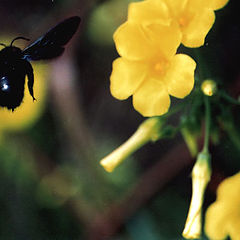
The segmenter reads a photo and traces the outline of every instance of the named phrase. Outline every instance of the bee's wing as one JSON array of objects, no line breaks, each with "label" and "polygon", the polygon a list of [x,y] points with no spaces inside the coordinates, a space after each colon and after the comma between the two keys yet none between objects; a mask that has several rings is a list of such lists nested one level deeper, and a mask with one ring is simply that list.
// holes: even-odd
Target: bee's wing
[{"label": "bee's wing", "polygon": [[38,60],[51,59],[59,56],[63,53],[64,49],[64,45],[70,40],[76,31],[80,22],[81,18],[77,16],[73,16],[65,20],[57,25],[53,28],[49,30],[46,34],[42,36],[34,42],[29,46],[23,50],[23,58],[29,60],[29,61],[34,60]]}]

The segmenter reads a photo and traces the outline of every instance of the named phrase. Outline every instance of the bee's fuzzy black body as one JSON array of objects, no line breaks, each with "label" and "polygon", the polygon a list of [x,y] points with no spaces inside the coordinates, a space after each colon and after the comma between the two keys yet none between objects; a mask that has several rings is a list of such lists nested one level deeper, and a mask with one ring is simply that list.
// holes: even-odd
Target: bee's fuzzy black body
[{"label": "bee's fuzzy black body", "polygon": [[60,23],[49,31],[44,35],[38,39],[24,50],[21,49],[12,45],[15,40],[22,39],[29,40],[22,37],[18,37],[13,40],[9,47],[4,45],[5,44],[0,44],[5,46],[0,52],[0,106],[13,110],[21,104],[24,96],[24,91],[25,79],[26,75],[28,79],[28,90],[34,101],[35,100],[33,91],[34,77],[33,69],[29,61],[51,59],[59,56],[63,53],[64,49],[64,45],[70,40],[76,31],[80,22],[80,18],[76,16],[67,19]]}]

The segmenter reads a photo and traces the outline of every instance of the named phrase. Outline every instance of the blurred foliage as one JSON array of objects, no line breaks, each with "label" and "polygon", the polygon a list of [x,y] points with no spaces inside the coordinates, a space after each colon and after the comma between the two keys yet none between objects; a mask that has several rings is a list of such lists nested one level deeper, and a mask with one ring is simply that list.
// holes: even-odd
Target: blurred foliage
[{"label": "blurred foliage", "polygon": [[132,1],[130,0],[113,0],[111,1],[106,1],[102,4],[100,5],[96,8],[94,10],[91,14],[88,25],[88,29],[89,37],[94,44],[99,45],[109,45],[113,43],[112,37],[114,32],[119,25],[124,22],[127,17],[127,10],[128,4]]},{"label": "blurred foliage", "polygon": [[[37,98],[37,102],[32,102],[28,93],[25,94],[24,104],[30,104],[30,119],[22,122],[21,117],[28,118],[23,105],[13,113],[0,109],[0,239],[15,240],[29,239],[40,240],[110,239],[137,240],[145,239],[152,240],[158,239],[168,240],[179,239],[183,228],[191,193],[190,173],[192,164],[191,160],[181,168],[163,181],[157,182],[166,169],[154,175],[154,169],[170,155],[169,167],[175,168],[171,164],[175,158],[181,158],[181,153],[176,148],[183,142],[179,135],[174,139],[165,139],[154,144],[148,144],[133,155],[113,173],[107,173],[98,165],[101,159],[132,135],[143,118],[131,108],[131,100],[122,102],[116,100],[109,94],[109,79],[113,59],[117,56],[112,40],[112,33],[127,17],[127,6],[130,0],[81,1],[75,0],[41,0],[7,1],[0,2],[1,36],[20,36],[30,37],[32,42],[57,23],[71,15],[79,15],[82,19],[79,31],[68,45],[64,54],[60,59],[47,62],[44,66],[34,66],[36,78],[34,90],[41,90],[41,85],[47,92]],[[240,93],[239,50],[240,37],[237,1],[230,0],[224,11],[218,11],[215,26],[208,35],[205,46],[201,48],[206,70],[210,71],[207,77],[215,77],[235,99]],[[213,180],[206,195],[208,204],[214,199],[216,187],[220,179],[230,175],[239,170],[240,164],[239,124],[233,129],[228,120],[238,123],[240,118],[238,106],[233,106],[233,116],[225,108],[225,117],[220,124],[229,134],[220,132],[216,138],[217,145],[211,145],[213,164]],[[70,71],[72,78],[62,79],[61,70],[67,70],[68,66],[72,67]],[[169,121],[175,123],[179,116],[175,116]],[[200,119],[187,119],[193,124]],[[5,37],[1,37],[0,42],[6,43]],[[38,113],[38,104],[43,104]],[[203,112],[198,112],[200,118]]]}]

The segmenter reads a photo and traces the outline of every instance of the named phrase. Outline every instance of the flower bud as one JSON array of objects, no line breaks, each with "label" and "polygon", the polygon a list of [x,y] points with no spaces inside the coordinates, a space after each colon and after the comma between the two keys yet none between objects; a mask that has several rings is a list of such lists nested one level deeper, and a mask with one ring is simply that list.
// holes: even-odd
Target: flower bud
[{"label": "flower bud", "polygon": [[216,82],[210,79],[203,81],[202,86],[201,84],[201,89],[204,94],[208,96],[211,96],[215,94],[217,90],[217,87]]},{"label": "flower bud", "polygon": [[210,155],[206,152],[202,152],[198,154],[197,160],[193,168],[192,173],[192,197],[188,215],[184,230],[182,235],[187,239],[193,239],[201,237],[202,225],[201,221],[202,217],[202,206],[204,197],[204,193],[211,176],[211,169],[209,163],[210,159]]},{"label": "flower bud", "polygon": [[162,119],[161,119],[157,117],[153,117],[155,118],[150,118],[142,123],[134,134],[124,143],[111,153],[107,156],[101,160],[100,164],[104,167],[106,171],[111,172],[113,171],[116,166],[117,166],[130,155],[145,144],[150,141],[155,141],[159,139],[161,135],[161,134],[160,130],[163,123]]}]

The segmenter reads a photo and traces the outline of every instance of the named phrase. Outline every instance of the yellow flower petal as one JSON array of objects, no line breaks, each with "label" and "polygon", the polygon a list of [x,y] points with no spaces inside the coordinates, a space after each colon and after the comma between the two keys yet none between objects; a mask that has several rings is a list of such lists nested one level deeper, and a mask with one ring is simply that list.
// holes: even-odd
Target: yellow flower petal
[{"label": "yellow flower petal", "polygon": [[218,10],[222,8],[227,4],[229,0],[210,0],[212,1],[205,0],[209,2],[210,7],[214,10]]},{"label": "yellow flower petal", "polygon": [[118,52],[120,56],[124,57],[130,60],[138,60],[145,59],[150,57],[154,54],[156,50],[150,45],[152,45],[149,38],[144,32],[141,25],[131,22],[127,21],[119,27],[116,31],[113,36],[116,47]]},{"label": "yellow flower petal", "polygon": [[110,77],[111,84],[110,85],[111,94],[116,98],[122,100],[127,98],[132,95],[142,82],[144,80],[146,73],[146,64],[140,63],[142,62],[130,61],[123,58],[117,58],[113,63],[113,68],[112,73]]},{"label": "yellow flower petal", "polygon": [[172,60],[169,68],[164,79],[165,82],[167,86],[169,94],[175,97],[179,98],[183,98],[190,93],[193,88],[194,84],[194,71],[196,67],[196,64],[194,60],[190,57],[184,54],[178,54],[174,56]]},{"label": "yellow flower petal", "polygon": [[232,201],[236,199],[240,202],[240,198],[236,196],[239,196],[240,188],[240,173],[238,173],[233,176],[226,179],[222,182],[221,183],[218,188],[217,193],[217,200],[224,200],[229,201],[230,198]]},{"label": "yellow flower petal", "polygon": [[165,0],[165,2],[168,6],[170,9],[172,16],[177,19],[180,17],[185,10],[188,4],[189,0]]},{"label": "yellow flower petal", "polygon": [[240,208],[239,210],[240,202],[239,192],[240,190],[240,173],[226,179],[219,185],[217,193],[217,199],[208,209],[206,213],[205,226],[205,230],[209,238],[212,239],[224,240],[228,235],[232,239],[236,240],[240,239]]},{"label": "yellow flower petal", "polygon": [[[233,215],[229,217],[229,222],[226,227],[229,235],[231,238],[231,239],[235,240],[239,240],[240,238],[240,216],[239,214],[235,214],[235,216],[233,216]],[[236,211],[234,212],[236,213]],[[240,214],[240,211],[239,212]]]},{"label": "yellow flower petal", "polygon": [[151,41],[152,45],[151,47],[154,49],[154,53],[163,57],[167,58],[171,58],[176,52],[181,42],[182,36],[182,34],[178,24],[174,21],[172,21],[172,22],[169,26],[165,26],[160,24],[151,24],[144,28],[144,30],[146,34]]},{"label": "yellow flower petal", "polygon": [[[187,8],[192,9],[194,11],[205,8],[209,8],[213,10],[217,10],[222,8],[227,4],[229,0],[200,0],[202,1],[196,0],[188,0],[188,4]],[[174,0],[170,0],[172,1]]]},{"label": "yellow flower petal", "polygon": [[226,226],[225,223],[226,213],[224,210],[224,205],[218,202],[213,203],[208,209],[206,213],[205,222],[205,231],[208,237],[212,239],[225,239],[227,236],[227,232],[225,226]]},{"label": "yellow flower petal", "polygon": [[147,1],[137,2],[131,3],[129,4],[128,13],[128,20],[130,21],[134,21],[143,23],[145,25],[152,23],[157,23],[167,25],[169,25],[171,20],[169,16],[169,11],[167,6],[163,1],[155,0],[151,0]]},{"label": "yellow flower petal", "polygon": [[189,12],[192,12],[192,14],[195,14],[205,8],[210,8],[211,3],[209,3],[213,0],[200,0],[202,1],[196,0],[188,0],[187,6],[186,10]]},{"label": "yellow flower petal", "polygon": [[195,14],[193,18],[189,22],[183,29],[183,36],[182,43],[187,47],[192,47],[190,48],[198,47],[202,46],[204,44],[205,38],[207,34],[211,28],[215,20],[215,15],[213,10],[208,8],[205,8]]},{"label": "yellow flower petal", "polygon": [[134,108],[144,116],[147,117],[162,115],[168,111],[170,104],[170,98],[166,89],[163,82],[153,79],[147,79],[147,80],[143,82],[136,92],[134,93],[133,98],[133,104]]},{"label": "yellow flower petal", "polygon": [[121,56],[130,60],[137,60],[150,59],[157,54],[166,58],[172,57],[175,53],[181,42],[182,34],[179,27],[177,23],[173,21],[169,26],[154,23],[144,27],[139,24],[132,22],[127,21],[118,28],[114,34],[114,39],[118,52]]}]

